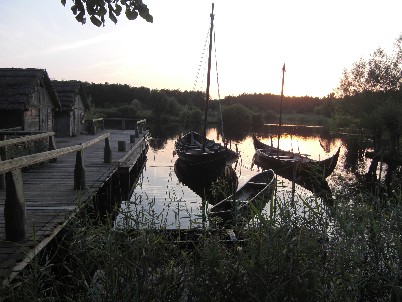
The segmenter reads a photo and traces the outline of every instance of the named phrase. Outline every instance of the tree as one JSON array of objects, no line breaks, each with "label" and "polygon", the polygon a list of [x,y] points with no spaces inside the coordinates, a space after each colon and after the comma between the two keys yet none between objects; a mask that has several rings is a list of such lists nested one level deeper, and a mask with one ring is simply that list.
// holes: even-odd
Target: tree
[{"label": "tree", "polygon": [[[77,21],[83,24],[86,24],[86,15],[88,14],[92,23],[97,26],[105,25],[105,16],[108,15],[109,19],[116,24],[117,20],[124,8],[127,19],[133,20],[140,16],[148,22],[152,23],[154,18],[150,15],[148,7],[140,0],[71,0],[73,3],[71,9],[74,14]],[[67,1],[68,0],[60,0],[64,7]]]},{"label": "tree", "polygon": [[356,64],[355,62],[350,70],[345,69],[338,88],[337,91],[338,95],[342,97],[355,95],[364,92],[379,92],[398,91],[402,86],[401,78],[402,56],[402,35],[400,35],[394,44],[394,52],[391,54],[387,54],[383,49],[379,48],[375,50],[367,61],[361,58]]}]

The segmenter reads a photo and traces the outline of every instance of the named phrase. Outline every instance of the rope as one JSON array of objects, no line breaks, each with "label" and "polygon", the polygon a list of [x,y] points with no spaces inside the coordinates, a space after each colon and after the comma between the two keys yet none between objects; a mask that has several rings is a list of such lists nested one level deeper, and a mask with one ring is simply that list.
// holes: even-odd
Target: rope
[{"label": "rope", "polygon": [[[205,63],[204,55],[206,52],[207,47],[209,39],[209,29],[208,29],[202,52],[201,57],[198,68],[195,81],[194,80],[193,91],[195,91],[200,73],[201,66],[203,66],[203,68],[204,72],[201,74],[205,74],[205,66],[204,61]],[[202,79],[204,78],[203,76]],[[203,79],[202,82],[203,84]]]}]

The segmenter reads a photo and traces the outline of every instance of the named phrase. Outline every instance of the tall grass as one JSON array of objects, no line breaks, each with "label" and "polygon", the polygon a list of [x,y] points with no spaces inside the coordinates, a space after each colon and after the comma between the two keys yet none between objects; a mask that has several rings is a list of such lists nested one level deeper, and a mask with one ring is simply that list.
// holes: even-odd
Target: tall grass
[{"label": "tall grass", "polygon": [[[167,237],[165,232],[157,231],[153,227],[142,228],[141,223],[124,223],[118,228],[83,217],[72,224],[53,247],[45,251],[11,286],[2,289],[2,296],[10,301],[217,301],[389,301],[391,296],[399,293],[402,279],[402,202],[401,193],[397,192],[387,200],[380,200],[375,196],[361,192],[352,202],[336,195],[334,205],[329,206],[314,198],[306,198],[299,202],[277,195],[269,202],[267,215],[257,214],[246,228],[235,230],[238,238],[245,239],[230,243],[222,240],[222,232],[213,232],[209,229],[201,230],[194,248],[186,249],[174,239],[179,235]],[[135,220],[140,221],[141,213],[125,213],[124,221]]]}]

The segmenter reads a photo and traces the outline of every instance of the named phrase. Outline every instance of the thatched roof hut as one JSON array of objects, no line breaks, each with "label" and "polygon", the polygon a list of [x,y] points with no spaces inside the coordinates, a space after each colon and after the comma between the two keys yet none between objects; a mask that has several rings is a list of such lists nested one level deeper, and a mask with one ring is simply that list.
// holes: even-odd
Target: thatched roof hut
[{"label": "thatched roof hut", "polygon": [[21,68],[0,68],[0,109],[8,109],[27,110],[34,101],[34,96],[40,87],[45,89],[55,108],[60,108],[61,106],[60,102],[55,92],[52,87],[50,79],[46,70],[29,68],[25,69]]}]

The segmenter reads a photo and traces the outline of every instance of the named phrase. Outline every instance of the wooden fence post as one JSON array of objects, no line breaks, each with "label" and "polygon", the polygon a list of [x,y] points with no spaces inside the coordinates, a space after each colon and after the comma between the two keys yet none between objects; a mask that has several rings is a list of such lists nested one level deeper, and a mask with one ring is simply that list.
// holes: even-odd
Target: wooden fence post
[{"label": "wooden fence post", "polygon": [[22,176],[21,169],[17,169],[6,173],[6,197],[4,209],[6,240],[16,242],[24,239],[26,234],[25,229],[26,215],[25,202],[23,189]]},{"label": "wooden fence post", "polygon": [[[56,150],[55,139],[54,140],[54,135],[50,135],[52,136],[49,136],[48,147],[48,151]],[[56,157],[52,159],[51,158],[50,162],[55,162],[57,161],[57,157]]]},{"label": "wooden fence post", "polygon": [[105,139],[104,156],[104,163],[111,163],[112,161],[112,152],[111,150],[109,138],[108,137]]},{"label": "wooden fence post", "polygon": [[76,158],[76,160],[74,172],[74,190],[80,190],[85,189],[86,185],[85,178],[85,171],[83,159],[83,150],[79,150],[81,151],[77,151]]},{"label": "wooden fence post", "polygon": [[[5,175],[4,173],[0,173],[0,189],[5,189],[6,185],[5,179]],[[6,147],[2,147],[4,148],[0,148],[0,161],[3,160],[3,161],[6,160]],[[0,140],[1,141],[6,140],[6,135],[1,135]]]}]

